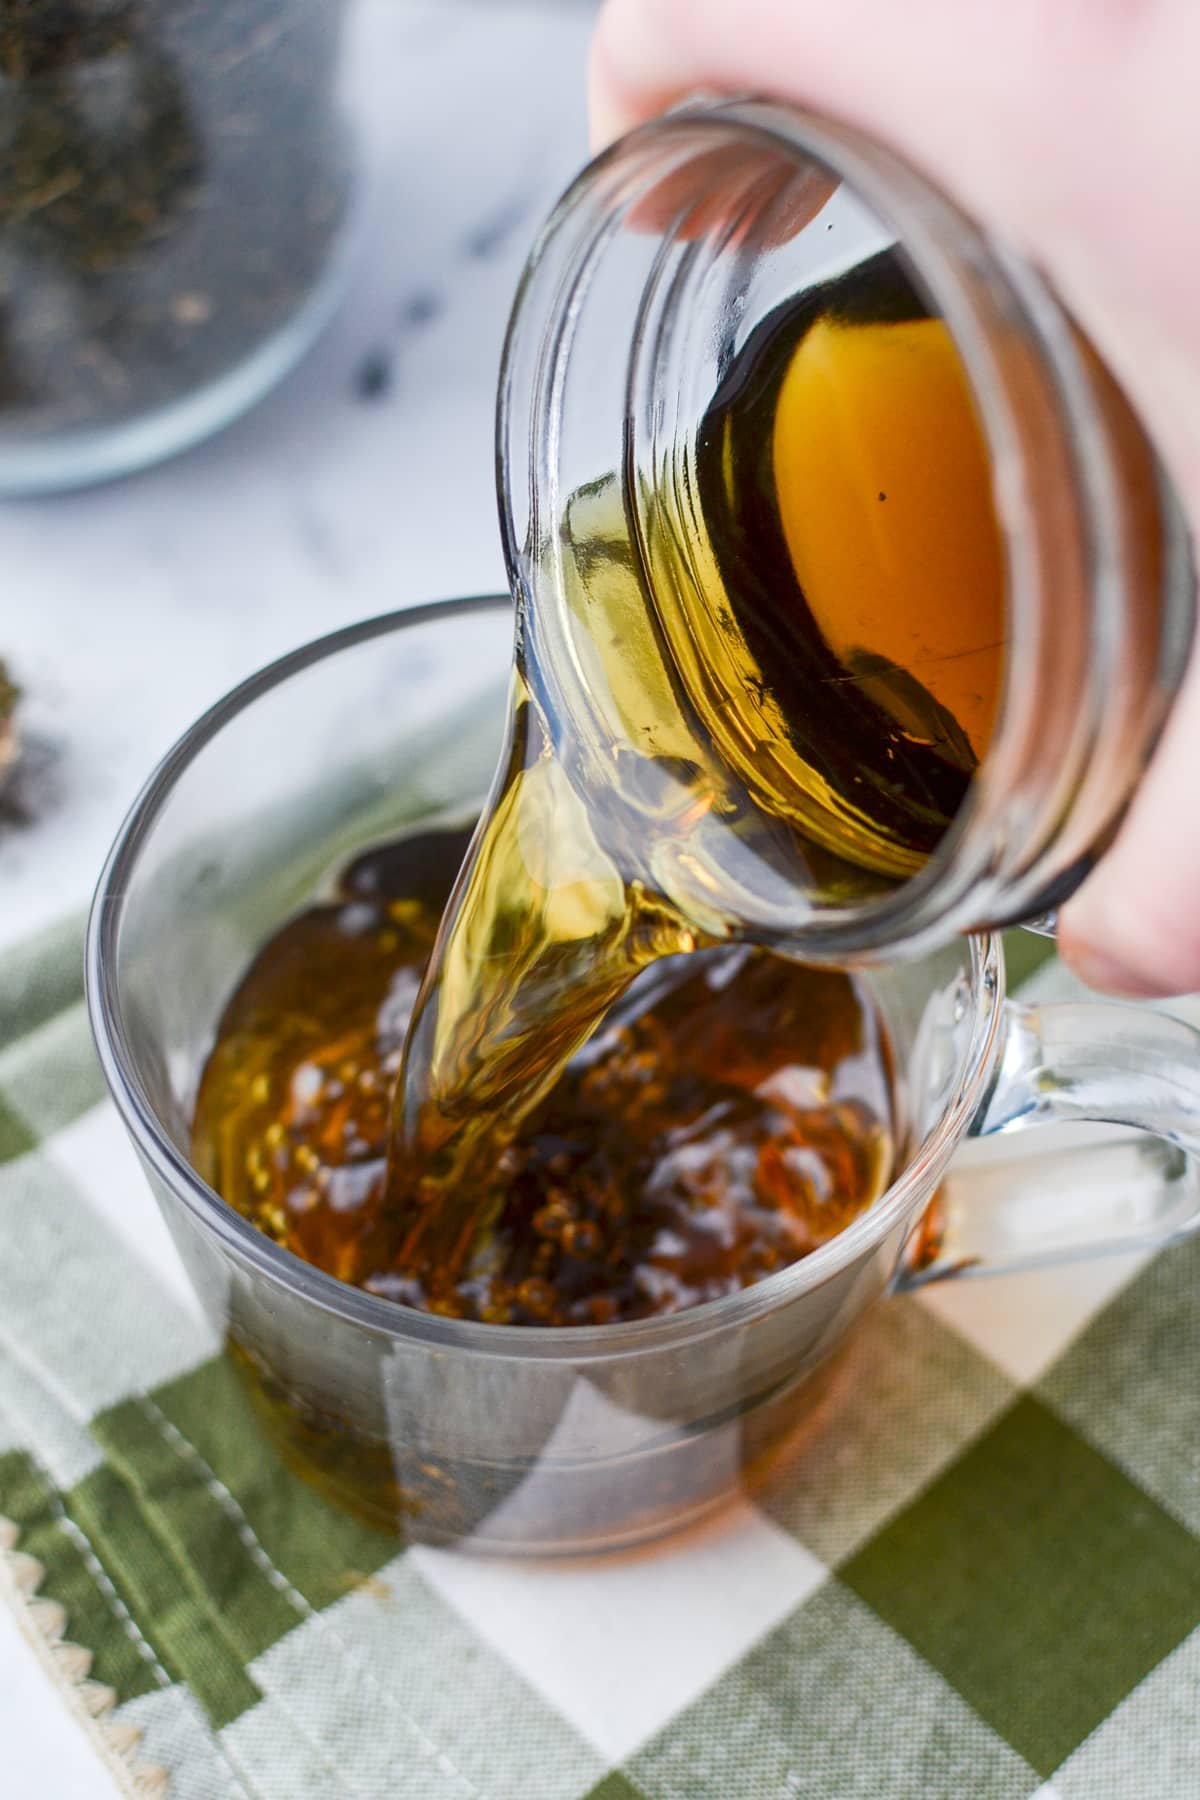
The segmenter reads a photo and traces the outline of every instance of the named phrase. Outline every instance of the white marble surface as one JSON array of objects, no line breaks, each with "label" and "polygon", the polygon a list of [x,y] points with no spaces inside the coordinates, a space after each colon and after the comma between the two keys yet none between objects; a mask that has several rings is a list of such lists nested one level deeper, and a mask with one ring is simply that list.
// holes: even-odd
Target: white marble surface
[{"label": "white marble surface", "polygon": [[[419,4],[414,0],[358,0],[348,84],[365,160],[366,240],[348,299],[332,330],[280,391],[218,439],[144,476],[75,496],[0,507],[0,650],[27,691],[28,770],[16,797],[29,803],[27,823],[0,806],[0,943],[16,941],[51,917],[86,902],[119,820],[154,763],[196,714],[252,669],[301,641],[359,617],[437,596],[494,589],[503,582],[493,483],[492,410],[501,336],[522,258],[541,216],[584,157],[583,66],[591,12],[585,4]],[[8,1618],[0,1618],[0,1736],[4,1800],[79,1800],[116,1791]],[[367,401],[356,390],[366,359],[388,363],[387,391]]]},{"label": "white marble surface", "polygon": [[[524,254],[541,217],[586,153],[582,79],[591,8],[567,0],[537,5],[358,0],[347,84],[365,155],[365,242],[347,302],[330,332],[277,394],[217,439],[143,476],[74,496],[0,506],[0,649],[27,693],[27,824],[0,807],[0,943],[16,941],[51,915],[85,903],[121,816],[154,763],[196,714],[244,675],[290,646],[354,619],[427,598],[493,589],[504,582],[493,487],[492,418],[496,370],[506,315]],[[367,358],[388,365],[385,392],[365,400],[356,389]]]}]

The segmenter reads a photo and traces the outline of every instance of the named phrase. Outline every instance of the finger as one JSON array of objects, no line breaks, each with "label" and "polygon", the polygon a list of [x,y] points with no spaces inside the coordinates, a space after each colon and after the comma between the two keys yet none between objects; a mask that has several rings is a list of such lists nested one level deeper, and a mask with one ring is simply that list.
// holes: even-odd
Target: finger
[{"label": "finger", "polygon": [[1112,992],[1148,995],[1176,994],[1200,988],[1200,805],[1197,800],[1197,766],[1200,761],[1200,653],[1194,653],[1189,673],[1165,733],[1112,848],[1059,918],[1058,945],[1065,960],[1087,984]]},{"label": "finger", "polygon": [[1188,0],[955,0],[738,0],[607,0],[593,42],[589,80],[594,140],[601,144],[694,88],[754,91],[811,105],[858,125],[934,173],[966,207],[1050,267],[1073,300],[1095,301],[1102,314],[1100,340],[1124,379],[1123,321],[1151,312],[1140,338],[1194,335],[1200,277],[1196,250],[1194,172],[1200,147],[1190,76],[1200,58],[1200,7]]},{"label": "finger", "polygon": [[[1075,115],[1105,69],[1115,83],[1117,30],[1103,22],[1116,8],[1093,4],[1087,8],[1050,0],[923,0],[751,0],[607,0],[594,38],[590,76],[594,137],[601,143],[694,88],[756,91],[819,106],[954,172],[956,183],[973,189],[1017,180],[1011,162],[1039,164],[1039,144],[1050,132],[1059,140],[1073,136]],[[1004,151],[998,148],[994,132],[1007,124]],[[1054,168],[1041,166],[1042,187]]]},{"label": "finger", "polygon": [[1192,72],[1200,63],[1200,6],[1189,0],[906,0],[606,0],[594,38],[589,78],[594,138],[601,143],[696,88],[754,91],[807,104],[857,125],[929,171],[971,212],[1043,265],[1141,412],[1194,515],[1200,520],[1200,226],[1195,200],[1200,141]]},{"label": "finger", "polygon": [[[1041,262],[1140,410],[1191,509],[1193,525],[1200,524],[1200,253],[1194,192],[1200,133],[1189,85],[1200,55],[1200,6],[1189,0],[921,0],[727,0],[607,0],[594,43],[590,82],[596,138],[613,136],[694,88],[755,91],[814,106],[858,126],[930,171],[965,207]],[[1132,992],[1177,992],[1200,985],[1200,819],[1194,773],[1200,753],[1200,672],[1197,667],[1112,852],[1061,918],[1063,954],[1095,985]]]}]

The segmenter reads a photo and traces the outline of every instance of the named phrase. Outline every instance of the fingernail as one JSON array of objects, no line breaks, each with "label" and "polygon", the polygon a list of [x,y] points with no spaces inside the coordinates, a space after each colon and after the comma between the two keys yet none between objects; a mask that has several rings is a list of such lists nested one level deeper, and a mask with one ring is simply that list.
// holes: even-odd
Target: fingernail
[{"label": "fingernail", "polygon": [[1102,992],[1129,997],[1148,997],[1161,995],[1167,991],[1155,980],[1137,972],[1110,952],[1085,941],[1071,939],[1059,944],[1060,954],[1076,976],[1088,986]]}]

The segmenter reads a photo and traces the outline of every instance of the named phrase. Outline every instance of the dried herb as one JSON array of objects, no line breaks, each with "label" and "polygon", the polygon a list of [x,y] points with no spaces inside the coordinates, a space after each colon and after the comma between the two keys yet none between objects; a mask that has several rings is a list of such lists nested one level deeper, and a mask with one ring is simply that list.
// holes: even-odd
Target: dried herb
[{"label": "dried herb", "polygon": [[348,167],[335,94],[343,0],[6,0],[0,12],[0,433],[28,439],[120,422],[158,409],[226,374],[280,330],[303,304],[326,265],[345,206]]},{"label": "dried herb", "polygon": [[0,786],[2,786],[16,759],[18,744],[16,713],[20,690],[10,677],[4,663],[0,660]]}]

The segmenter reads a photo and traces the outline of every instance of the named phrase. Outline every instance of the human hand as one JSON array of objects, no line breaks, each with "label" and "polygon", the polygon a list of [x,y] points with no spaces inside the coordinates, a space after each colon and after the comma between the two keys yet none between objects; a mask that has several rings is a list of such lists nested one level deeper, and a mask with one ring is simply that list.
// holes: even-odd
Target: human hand
[{"label": "human hand", "polygon": [[[597,146],[696,88],[759,92],[810,105],[856,124],[922,166],[966,208],[1039,264],[1121,381],[1162,453],[1200,538],[1200,124],[1193,74],[1200,65],[1200,6],[1190,0],[909,0],[633,0],[606,0],[593,45],[590,84],[593,136]],[[1059,918],[1059,947],[1078,974],[1094,986],[1134,995],[1200,989],[1200,653],[1198,646],[1170,722],[1111,850]]]}]

